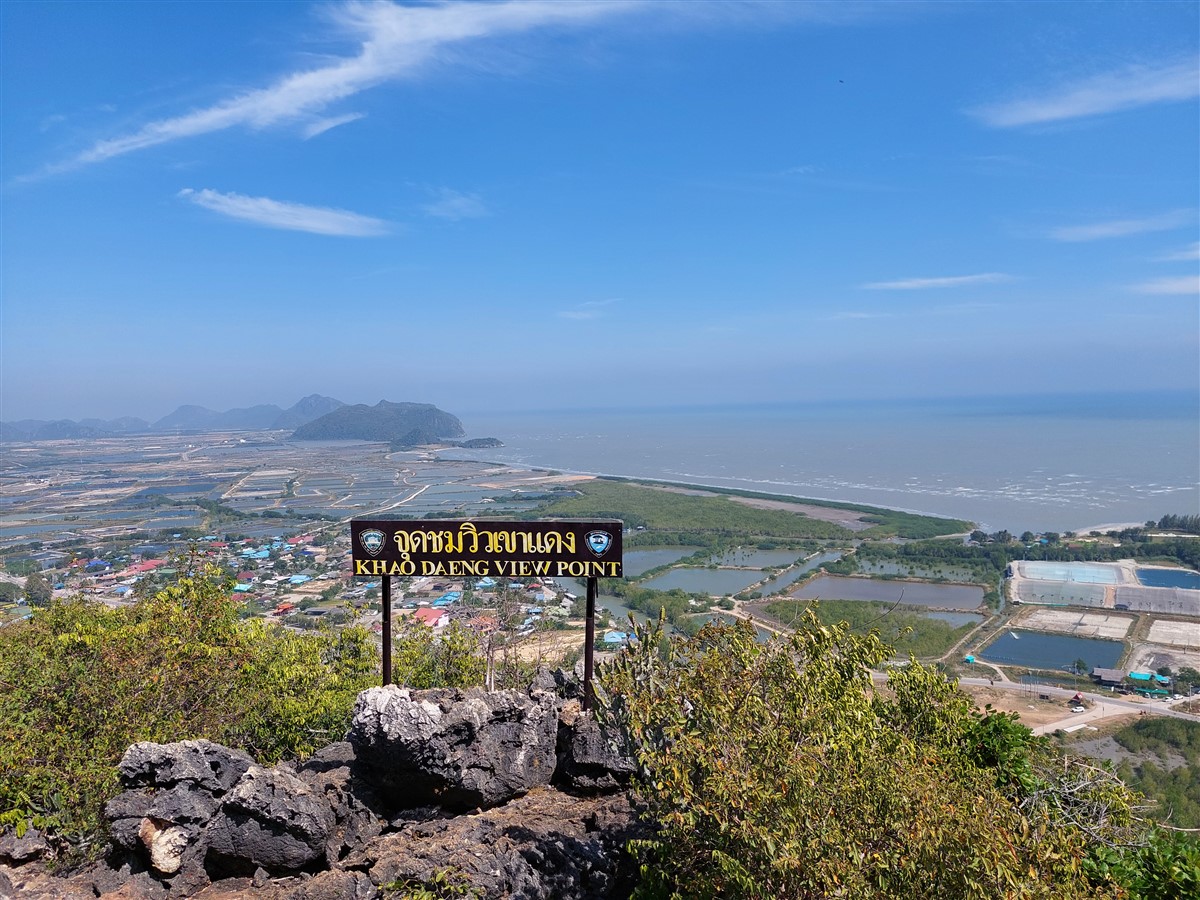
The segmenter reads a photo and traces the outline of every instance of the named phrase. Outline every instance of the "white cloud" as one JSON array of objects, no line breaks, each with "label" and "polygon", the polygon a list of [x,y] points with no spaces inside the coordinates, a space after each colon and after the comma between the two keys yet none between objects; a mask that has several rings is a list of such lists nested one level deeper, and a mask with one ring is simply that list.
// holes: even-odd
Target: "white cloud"
[{"label": "white cloud", "polygon": [[388,232],[388,224],[382,220],[343,210],[285,202],[263,197],[250,197],[234,193],[225,194],[206,189],[198,191],[184,188],[178,196],[205,208],[229,217],[269,227],[325,235],[359,237],[379,236]]},{"label": "white cloud", "polygon": [[596,301],[588,301],[580,304],[572,309],[560,311],[557,315],[561,318],[576,320],[586,320],[600,318],[603,314],[603,308],[617,302],[616,298]]},{"label": "white cloud", "polygon": [[1155,104],[1190,100],[1200,95],[1200,57],[1156,66],[1132,66],[1054,87],[1031,96],[982,106],[969,112],[989,126],[1002,128],[1061,121],[1115,112]]},{"label": "white cloud", "polygon": [[1072,226],[1064,226],[1052,229],[1048,234],[1052,239],[1065,242],[1081,242],[1128,236],[1143,233],[1169,230],[1189,223],[1194,217],[1194,212],[1190,210],[1176,210],[1170,212],[1144,218],[1111,220]]},{"label": "white cloud", "polygon": [[961,287],[971,285],[1004,283],[1013,280],[1013,276],[1002,273],[982,273],[970,275],[958,276],[914,278],[883,282],[875,282],[862,285],[864,289],[879,290],[919,290],[923,289]]},{"label": "white cloud", "polygon": [[1156,261],[1167,262],[1195,261],[1200,259],[1200,242],[1195,242],[1190,247],[1180,250],[1165,254],[1156,258]]},{"label": "white cloud", "polygon": [[[48,171],[56,172],[96,163],[152,146],[241,126],[257,129],[313,119],[332,104],[386,82],[413,76],[438,60],[452,46],[479,39],[547,27],[587,23],[638,7],[636,0],[574,0],[568,3],[537,0],[481,3],[445,3],[411,6],[388,2],[349,2],[331,10],[334,23],[361,43],[354,56],[336,57],[324,64],[285,75],[267,87],[248,90],[206,108],[149,123],[131,133],[99,142],[67,163],[51,167]],[[349,120],[334,116],[335,125]]]},{"label": "white cloud", "polygon": [[490,212],[478,194],[460,192],[445,188],[437,190],[437,199],[423,207],[424,212],[429,215],[454,221],[469,218],[479,218],[489,216]]},{"label": "white cloud", "polygon": [[302,131],[303,138],[307,140],[339,126],[359,120],[366,116],[361,113],[352,113],[339,116],[319,118],[306,125]]},{"label": "white cloud", "polygon": [[1132,290],[1138,293],[1157,295],[1172,295],[1193,296],[1200,295],[1200,274],[1174,277],[1163,277],[1132,286]]}]

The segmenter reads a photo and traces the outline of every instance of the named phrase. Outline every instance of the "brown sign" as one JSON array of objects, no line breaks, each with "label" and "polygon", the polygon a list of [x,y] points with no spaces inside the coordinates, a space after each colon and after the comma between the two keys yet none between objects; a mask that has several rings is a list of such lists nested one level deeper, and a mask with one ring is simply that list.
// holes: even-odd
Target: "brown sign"
[{"label": "brown sign", "polygon": [[354,576],[549,577],[620,577],[622,573],[622,522],[613,520],[591,521],[562,520],[516,521],[480,520],[352,520],[351,525]]}]

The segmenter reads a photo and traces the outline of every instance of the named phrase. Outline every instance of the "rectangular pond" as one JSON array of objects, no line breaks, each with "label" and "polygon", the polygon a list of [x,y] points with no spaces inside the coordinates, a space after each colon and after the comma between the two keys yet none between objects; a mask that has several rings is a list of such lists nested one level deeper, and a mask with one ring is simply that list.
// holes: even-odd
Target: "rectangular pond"
[{"label": "rectangular pond", "polygon": [[711,558],[711,562],[721,566],[733,566],[747,568],[759,568],[767,566],[782,566],[791,565],[804,556],[804,551],[794,550],[763,550],[753,547],[738,547]]},{"label": "rectangular pond", "polygon": [[1115,666],[1125,648],[1122,642],[1027,631],[1012,630],[1006,632],[977,654],[979,658],[993,663],[1059,670],[1070,667],[1080,658],[1093,668],[1099,667],[1110,668]]},{"label": "rectangular pond", "polygon": [[1171,587],[1196,590],[1200,590],[1200,573],[1188,570],[1165,568],[1139,568],[1135,569],[1138,580],[1143,586],[1154,587]]},{"label": "rectangular pond", "polygon": [[1093,563],[1044,561],[1021,561],[1019,570],[1027,578],[1049,581],[1076,582],[1091,584],[1114,585],[1119,582],[1119,573],[1117,567]]},{"label": "rectangular pond", "polygon": [[764,573],[760,570],[732,569],[716,569],[683,567],[670,570],[643,583],[639,586],[655,590],[664,590],[681,589],[690,593],[701,593],[713,596],[725,596],[738,593],[763,579]]},{"label": "rectangular pond", "polygon": [[860,601],[899,602],[907,605],[959,610],[974,610],[982,604],[984,592],[982,587],[970,585],[945,585],[914,582],[884,581],[838,576],[821,576],[810,582],[791,595],[798,599],[836,599]]},{"label": "rectangular pond", "polygon": [[777,576],[764,584],[759,590],[764,596],[779,591],[798,580],[817,568],[826,563],[835,561],[841,558],[841,553],[824,553],[816,556],[794,569]]},{"label": "rectangular pond", "polygon": [[674,546],[644,549],[626,550],[623,555],[623,570],[625,578],[635,578],[652,569],[675,562],[696,552],[699,547]]}]

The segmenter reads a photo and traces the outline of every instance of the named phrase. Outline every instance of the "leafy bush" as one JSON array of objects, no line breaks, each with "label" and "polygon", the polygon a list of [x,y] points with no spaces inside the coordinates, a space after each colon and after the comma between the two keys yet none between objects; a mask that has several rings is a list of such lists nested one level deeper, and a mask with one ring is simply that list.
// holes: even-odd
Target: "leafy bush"
[{"label": "leafy bush", "polygon": [[230,592],[233,583],[218,570],[193,565],[175,584],[128,607],[113,609],[80,598],[54,602],[27,621],[0,629],[0,719],[7,731],[0,745],[0,824],[32,822],[87,845],[99,828],[101,804],[117,792],[116,763],[130,744],[144,740],[167,742],[203,737],[248,750],[264,762],[305,755],[339,737],[347,726],[357,692],[377,681],[378,658],[371,636],[361,627],[297,634],[259,620],[242,621]]},{"label": "leafy bush", "polygon": [[643,875],[636,897],[818,898],[831,896],[884,898],[1009,897],[1084,898],[1121,896],[1111,879],[1085,872],[1088,846],[1119,846],[1132,838],[1131,796],[1114,776],[1048,758],[1049,749],[1011,716],[974,711],[969,700],[935,670],[913,663],[892,672],[888,691],[876,689],[869,673],[892,654],[876,635],[855,636],[845,625],[823,625],[809,612],[794,635],[759,644],[749,625],[708,626],[692,641],[662,641],[661,625],[637,629],[636,643],[601,670],[602,715],[625,736],[639,767],[637,790],[656,829],[653,837],[632,844]]}]

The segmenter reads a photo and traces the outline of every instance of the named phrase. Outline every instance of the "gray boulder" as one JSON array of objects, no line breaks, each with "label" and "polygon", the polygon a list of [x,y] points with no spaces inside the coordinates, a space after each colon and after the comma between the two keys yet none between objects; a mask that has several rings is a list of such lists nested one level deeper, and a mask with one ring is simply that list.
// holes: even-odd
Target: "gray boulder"
[{"label": "gray boulder", "polygon": [[592,714],[582,710],[578,701],[570,700],[563,705],[560,715],[558,739],[558,764],[554,778],[555,783],[572,790],[587,793],[610,793],[623,790],[628,786],[635,771],[634,760],[620,750],[616,737],[598,723]]},{"label": "gray boulder", "polygon": [[314,792],[303,780],[281,768],[267,769],[253,764],[222,803],[221,810],[208,825],[205,834],[208,850],[204,864],[212,876],[251,875],[259,866],[272,873],[282,873],[324,866],[326,845],[334,819],[333,812],[322,796]]},{"label": "gray boulder", "polygon": [[252,758],[242,752],[202,739],[165,744],[146,742],[134,743],[124,754],[118,766],[123,786],[129,789],[140,788],[165,789],[183,783],[216,796],[220,796],[231,789],[253,763]]},{"label": "gray boulder", "polygon": [[400,809],[434,805],[453,812],[492,807],[549,782],[555,769],[558,721],[556,696],[539,691],[537,698],[514,691],[487,693],[478,689],[413,691],[393,686],[367,689],[358,696],[348,739],[355,749],[355,776],[374,785],[383,799]]},{"label": "gray boulder", "polygon": [[129,747],[117,767],[125,790],[106,805],[105,814],[113,844],[146,863],[157,877],[169,882],[171,895],[189,896],[208,883],[203,861],[207,850],[205,829],[219,809],[224,797],[254,763],[248,755],[206,740],[192,740],[166,744],[140,742]]},{"label": "gray boulder", "polygon": [[49,852],[51,848],[49,842],[39,829],[31,826],[26,829],[23,835],[18,836],[15,829],[10,826],[0,829],[0,863],[19,865],[38,858]]},{"label": "gray boulder", "polygon": [[351,852],[361,850],[365,843],[379,835],[388,821],[374,811],[382,805],[369,785],[352,777],[355,758],[353,748],[347,741],[324,747],[297,767],[295,774],[332,809],[333,821],[327,840],[325,854],[331,865]]}]

